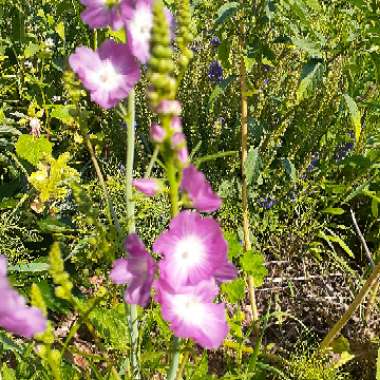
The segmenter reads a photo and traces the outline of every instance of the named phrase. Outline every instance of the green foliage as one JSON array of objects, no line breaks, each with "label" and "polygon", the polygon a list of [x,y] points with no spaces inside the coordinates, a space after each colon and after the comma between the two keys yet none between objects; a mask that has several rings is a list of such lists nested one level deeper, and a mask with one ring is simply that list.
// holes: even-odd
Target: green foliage
[{"label": "green foliage", "polygon": [[47,138],[42,136],[38,138],[31,135],[20,135],[17,142],[15,146],[18,156],[26,160],[35,166],[45,157],[51,156],[53,146],[47,139]]},{"label": "green foliage", "polygon": [[244,255],[240,257],[240,264],[245,273],[249,275],[253,276],[254,282],[255,287],[258,287],[262,285],[266,276],[267,276],[268,272],[265,266],[265,260],[264,256],[260,253],[251,250],[244,253]]}]

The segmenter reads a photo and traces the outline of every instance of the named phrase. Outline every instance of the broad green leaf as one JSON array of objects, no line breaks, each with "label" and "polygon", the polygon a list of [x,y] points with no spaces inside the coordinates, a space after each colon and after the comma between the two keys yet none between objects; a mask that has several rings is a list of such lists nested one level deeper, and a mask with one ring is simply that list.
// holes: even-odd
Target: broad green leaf
[{"label": "broad green leaf", "polygon": [[349,111],[350,115],[351,122],[354,128],[354,131],[356,143],[358,143],[360,139],[361,133],[361,114],[357,105],[354,99],[347,94],[345,94],[344,97],[347,106]]},{"label": "broad green leaf", "polygon": [[257,148],[251,147],[249,150],[246,162],[245,161],[245,166],[244,168],[248,184],[256,184],[259,180],[261,175],[262,163],[261,156],[260,158],[259,152],[259,148]]},{"label": "broad green leaf", "polygon": [[219,25],[223,23],[227,20],[235,15],[240,6],[240,2],[228,2],[220,7],[217,13],[217,18],[215,22],[215,25]]},{"label": "broad green leaf", "polygon": [[287,158],[283,160],[284,167],[287,175],[292,182],[296,182],[297,180],[297,172],[295,166],[292,161],[291,161]]},{"label": "broad green leaf", "polygon": [[341,215],[345,213],[344,209],[340,208],[335,208],[329,207],[321,211],[324,213],[335,215]]},{"label": "broad green leaf", "polygon": [[304,39],[292,38],[291,40],[294,45],[300,49],[307,53],[312,57],[316,57],[320,58],[322,57],[322,53],[320,47],[317,43],[309,41]]},{"label": "broad green leaf", "polygon": [[55,118],[61,121],[66,125],[73,125],[74,121],[74,119],[72,115],[72,113],[75,109],[76,108],[72,105],[55,105],[51,113],[51,117]]},{"label": "broad green leaf", "polygon": [[35,44],[31,42],[26,47],[24,50],[24,57],[26,58],[30,58],[34,56],[39,50],[39,45]]},{"label": "broad green leaf", "polygon": [[302,70],[300,83],[298,88],[296,92],[297,102],[298,103],[305,99],[313,94],[317,86],[316,86],[320,81],[322,77],[324,70],[324,65],[320,62],[315,60],[311,60],[304,66]]},{"label": "broad green leaf", "polygon": [[15,146],[17,155],[30,163],[36,167],[39,162],[45,155],[48,156],[52,153],[53,144],[49,142],[47,138],[43,136],[37,138],[32,135],[24,134],[19,136],[18,140]]},{"label": "broad green leaf", "polygon": [[224,236],[228,243],[228,256],[230,260],[237,257],[241,256],[242,252],[242,245],[239,240],[238,235],[234,232],[224,232]]},{"label": "broad green leaf", "polygon": [[255,287],[258,287],[262,285],[266,276],[268,272],[264,264],[265,263],[264,256],[260,253],[255,253],[251,250],[243,254],[240,259],[240,263],[242,268],[247,275],[252,275],[254,282]]},{"label": "broad green leaf", "polygon": [[229,302],[234,303],[236,303],[240,301],[244,298],[245,294],[245,283],[243,279],[242,278],[238,278],[234,280],[233,281],[222,284],[221,288],[223,292],[227,295]]}]

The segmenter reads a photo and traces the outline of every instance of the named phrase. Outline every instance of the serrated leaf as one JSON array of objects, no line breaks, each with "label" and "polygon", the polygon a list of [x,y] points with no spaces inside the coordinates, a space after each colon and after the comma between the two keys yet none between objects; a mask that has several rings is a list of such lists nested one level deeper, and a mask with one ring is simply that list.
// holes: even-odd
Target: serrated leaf
[{"label": "serrated leaf", "polygon": [[344,209],[340,208],[336,208],[328,207],[321,211],[324,213],[335,215],[341,215],[345,213]]},{"label": "serrated leaf", "polygon": [[221,288],[223,292],[227,295],[228,300],[232,303],[236,303],[240,301],[244,298],[245,294],[245,283],[243,279],[242,278],[238,278],[234,280],[223,284],[222,284]]},{"label": "serrated leaf", "polygon": [[23,134],[19,136],[18,140],[15,146],[17,155],[23,159],[29,162],[36,167],[39,162],[45,155],[49,156],[52,152],[53,144],[49,142],[49,140],[43,136],[37,138],[32,135]]},{"label": "serrated leaf", "polygon": [[224,23],[227,20],[235,15],[240,6],[240,2],[228,2],[220,7],[218,10],[217,14],[217,18],[215,21],[215,25],[217,26]]},{"label": "serrated leaf", "polygon": [[260,177],[261,173],[262,166],[262,162],[261,158],[259,154],[259,148],[257,148],[251,147],[249,150],[246,162],[244,168],[247,181],[247,183],[251,185],[257,183]]},{"label": "serrated leaf", "polygon": [[349,111],[350,115],[351,122],[354,128],[355,139],[356,143],[358,143],[360,139],[361,133],[361,114],[357,105],[354,99],[352,98],[347,94],[345,94],[344,97],[347,106]]},{"label": "serrated leaf", "polygon": [[258,287],[262,285],[266,276],[268,272],[264,264],[265,262],[264,256],[260,253],[255,253],[251,250],[245,253],[240,259],[241,266],[245,273],[252,276],[254,280],[255,287]]},{"label": "serrated leaf", "polygon": [[75,109],[76,108],[72,105],[55,105],[51,113],[51,117],[55,118],[61,121],[66,125],[73,125],[74,121],[74,119],[72,115],[72,113]]}]

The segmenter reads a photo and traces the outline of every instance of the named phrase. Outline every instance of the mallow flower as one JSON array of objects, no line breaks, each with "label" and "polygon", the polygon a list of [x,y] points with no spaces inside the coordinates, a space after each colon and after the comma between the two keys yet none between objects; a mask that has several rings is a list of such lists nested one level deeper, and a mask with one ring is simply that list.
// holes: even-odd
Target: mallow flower
[{"label": "mallow flower", "polygon": [[110,276],[111,280],[116,284],[127,284],[128,286],[125,293],[125,302],[129,304],[137,304],[144,307],[148,304],[150,297],[150,291],[152,286],[155,269],[155,263],[153,259],[146,249],[140,238],[135,233],[129,235],[125,242],[125,248],[128,253],[127,259],[123,258],[115,260]]},{"label": "mallow flower", "polygon": [[11,286],[7,278],[7,261],[4,256],[0,256],[0,292],[1,296],[0,309],[0,327],[1,327],[17,335],[27,338],[31,338],[38,333],[44,332],[47,326],[47,321],[40,310],[34,307],[27,306],[24,298],[15,291]]},{"label": "mallow flower", "polygon": [[217,194],[213,192],[211,186],[207,180],[204,174],[198,170],[194,165],[190,165],[183,170],[183,176],[181,186],[181,190],[186,192],[194,208],[201,212],[209,212],[216,211],[221,205],[221,199]]},{"label": "mallow flower", "polygon": [[228,333],[229,329],[226,320],[226,313],[224,303],[216,304],[212,302],[217,295],[219,290],[214,280],[212,279],[202,281],[194,285],[184,285],[174,288],[161,278],[153,284],[156,292],[155,298],[160,304],[163,318],[169,323],[171,329],[176,336],[182,338],[191,338],[204,348],[209,349],[214,349],[220,346]]},{"label": "mallow flower", "polygon": [[132,183],[136,190],[144,194],[149,197],[152,197],[156,195],[161,189],[161,185],[159,181],[159,180],[154,179],[150,178],[143,178],[139,179],[135,179]]},{"label": "mallow flower", "polygon": [[113,30],[119,30],[123,25],[123,23],[120,11],[120,0],[79,0],[87,8],[81,13],[81,17],[84,22],[89,25],[91,29],[100,28],[111,26]]},{"label": "mallow flower", "polygon": [[163,255],[163,259],[159,262],[160,273],[160,277],[173,287],[176,288],[183,285],[194,285],[203,280],[208,280],[213,279],[219,268],[224,267],[227,262],[227,243],[224,238],[219,224],[212,218],[204,218],[199,213],[192,211],[182,211],[170,222],[169,229],[163,232],[156,240],[153,245],[153,250],[157,253]]},{"label": "mallow flower", "polygon": [[90,91],[91,95],[91,100],[95,102],[105,109],[111,108],[118,104],[121,100],[127,97],[130,91],[138,81],[140,77],[140,71],[139,66],[132,54],[127,44],[119,44],[111,40],[106,40],[99,48],[98,50],[94,51],[86,47],[78,47],[75,51],[69,58],[69,63],[72,69],[78,76],[86,89]]},{"label": "mallow flower", "polygon": [[125,1],[121,3],[121,10],[127,33],[128,39],[128,43],[134,56],[143,64],[147,63],[150,57],[150,47],[151,31],[153,24],[152,0],[136,0],[134,5],[131,1]]}]

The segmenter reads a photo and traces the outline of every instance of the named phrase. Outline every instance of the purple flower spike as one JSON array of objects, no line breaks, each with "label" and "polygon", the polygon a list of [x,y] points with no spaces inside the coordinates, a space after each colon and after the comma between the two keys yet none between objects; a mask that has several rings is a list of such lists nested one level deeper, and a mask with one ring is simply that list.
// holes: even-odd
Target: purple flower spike
[{"label": "purple flower spike", "polygon": [[78,47],[75,52],[69,58],[69,62],[72,69],[78,76],[86,89],[90,91],[91,95],[91,99],[105,109],[111,108],[118,104],[121,100],[127,97],[130,91],[140,78],[140,72],[138,64],[132,55],[128,46],[124,44],[118,44],[111,40],[106,40],[96,52],[86,47]]},{"label": "purple flower spike", "polygon": [[163,232],[156,240],[153,245],[154,251],[164,256],[164,259],[160,261],[160,274],[163,279],[175,288],[182,285],[193,285],[198,283],[199,281],[212,279],[218,268],[224,265],[227,260],[227,244],[218,223],[213,218],[203,218],[200,214],[190,211],[183,211],[172,220],[167,231]]},{"label": "purple flower spike", "polygon": [[160,280],[155,283],[156,299],[161,305],[162,317],[170,324],[170,328],[177,337],[194,339],[198,344],[207,349],[216,349],[222,344],[229,330],[226,320],[225,304],[214,304],[213,300],[219,292],[214,280],[203,281],[193,286],[184,286],[174,289],[163,280]]},{"label": "purple flower spike", "polygon": [[120,12],[120,5],[118,0],[115,0],[112,5],[112,1],[102,0],[79,0],[87,8],[81,13],[81,17],[84,22],[89,25],[91,29],[100,28],[111,26],[113,30],[119,30],[123,25],[123,23]]},{"label": "purple flower spike", "polygon": [[151,197],[155,196],[160,190],[161,188],[160,183],[156,180],[148,178],[144,178],[140,179],[137,179],[133,180],[133,185],[136,189],[137,191],[141,192],[146,195],[146,196]]},{"label": "purple flower spike", "polygon": [[27,338],[31,338],[38,333],[44,332],[47,326],[47,321],[40,310],[34,307],[27,306],[24,298],[17,293],[10,285],[6,276],[7,274],[7,261],[4,256],[0,256],[0,292],[1,296],[0,309],[0,326],[17,335]]},{"label": "purple flower spike", "polygon": [[143,64],[147,63],[150,57],[150,48],[151,30],[153,25],[152,2],[151,0],[137,0],[134,6],[132,5],[130,1],[124,1],[121,5],[121,10],[126,27],[128,39],[128,42],[135,57]]},{"label": "purple flower spike", "polygon": [[219,196],[213,192],[209,183],[203,173],[197,170],[195,166],[190,165],[183,170],[183,177],[181,185],[181,189],[185,191],[190,199],[194,208],[201,212],[212,212],[217,210],[221,205],[221,200]]},{"label": "purple flower spike", "polygon": [[127,237],[125,244],[125,248],[128,253],[128,259],[123,258],[115,260],[110,276],[111,280],[116,284],[128,284],[128,287],[125,293],[125,301],[130,304],[137,304],[144,307],[148,304],[150,297],[150,290],[152,286],[155,268],[155,263],[153,259],[149,254],[140,238],[136,234],[132,234]]},{"label": "purple flower spike", "polygon": [[221,65],[218,61],[214,61],[210,64],[209,68],[209,72],[208,75],[209,79],[215,82],[219,82],[223,80],[223,69]]}]

